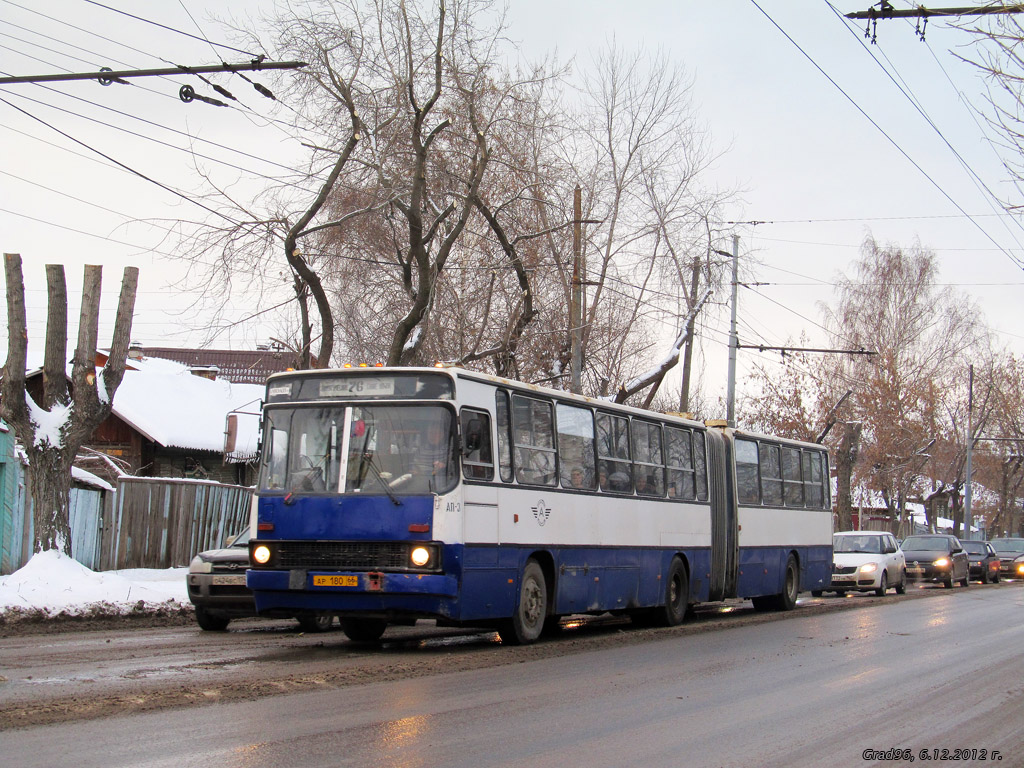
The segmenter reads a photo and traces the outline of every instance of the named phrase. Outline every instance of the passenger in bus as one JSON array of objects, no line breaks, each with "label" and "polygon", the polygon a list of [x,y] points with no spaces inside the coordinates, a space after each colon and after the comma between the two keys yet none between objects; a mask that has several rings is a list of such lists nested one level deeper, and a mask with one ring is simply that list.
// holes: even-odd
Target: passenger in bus
[{"label": "passenger in bus", "polygon": [[649,495],[652,491],[649,485],[647,476],[641,473],[638,473],[636,479],[636,491],[638,495]]},{"label": "passenger in bus", "polygon": [[586,487],[584,472],[581,467],[575,467],[571,469],[570,477],[570,481],[572,488],[581,489]]},{"label": "passenger in bus", "polygon": [[616,471],[611,473],[608,484],[611,491],[616,492],[629,492],[631,488],[631,484],[628,473],[621,471]]},{"label": "passenger in bus", "polygon": [[608,490],[608,474],[606,465],[600,463],[598,470],[598,482],[600,489],[604,491]]}]

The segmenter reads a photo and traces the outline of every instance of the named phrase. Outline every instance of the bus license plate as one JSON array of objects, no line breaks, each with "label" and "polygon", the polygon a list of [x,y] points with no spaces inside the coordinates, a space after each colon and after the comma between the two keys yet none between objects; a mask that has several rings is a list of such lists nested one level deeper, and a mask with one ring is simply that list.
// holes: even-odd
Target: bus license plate
[{"label": "bus license plate", "polygon": [[358,576],[352,575],[315,575],[313,578],[313,587],[358,587]]}]

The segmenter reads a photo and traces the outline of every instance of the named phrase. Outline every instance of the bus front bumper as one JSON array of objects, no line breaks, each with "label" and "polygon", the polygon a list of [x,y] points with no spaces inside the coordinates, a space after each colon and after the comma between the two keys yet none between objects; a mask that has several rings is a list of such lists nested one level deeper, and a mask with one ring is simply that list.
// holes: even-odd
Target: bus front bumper
[{"label": "bus front bumper", "polygon": [[247,585],[253,590],[257,612],[267,615],[287,614],[290,609],[329,611],[344,614],[430,615],[452,618],[455,612],[458,583],[454,576],[438,574],[367,572],[326,572],[310,570],[294,569],[290,570],[247,570]]}]

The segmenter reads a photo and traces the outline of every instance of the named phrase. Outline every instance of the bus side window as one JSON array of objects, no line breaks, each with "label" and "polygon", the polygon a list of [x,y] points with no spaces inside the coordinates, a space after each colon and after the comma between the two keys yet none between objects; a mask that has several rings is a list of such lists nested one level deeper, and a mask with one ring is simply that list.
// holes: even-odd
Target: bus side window
[{"label": "bus side window", "polygon": [[513,473],[511,447],[511,424],[508,392],[497,390],[496,395],[495,411],[497,432],[497,442],[500,478],[504,483],[511,483],[513,479]]},{"label": "bus side window", "polygon": [[635,489],[638,495],[647,496],[664,496],[664,472],[662,450],[662,438],[661,429],[658,425],[634,419],[631,426]]},{"label": "bus side window", "polygon": [[518,395],[512,396],[516,480],[520,483],[551,486],[556,485],[556,450],[554,436],[554,423],[552,402]]},{"label": "bus side window", "polygon": [[804,451],[802,455],[803,471],[803,477],[805,488],[805,495],[807,506],[813,508],[824,508],[824,494],[822,466],[821,461],[824,455],[815,451]]},{"label": "bus side window", "polygon": [[558,403],[556,409],[559,463],[562,487],[568,488],[592,490],[597,486],[594,445],[595,445],[593,413],[588,409]]},{"label": "bus side window", "polygon": [[801,478],[801,462],[799,448],[782,447],[782,468],[784,499],[785,505],[789,507],[804,507],[804,488]]},{"label": "bus side window", "polygon": [[694,433],[693,438],[693,452],[695,475],[697,491],[697,499],[700,501],[708,501],[708,486],[706,452],[704,432],[699,431]]},{"label": "bus side window", "polygon": [[783,502],[782,480],[780,456],[780,446],[761,443],[759,447],[762,499],[763,503],[768,506],[782,506]]},{"label": "bus side window", "polygon": [[463,470],[465,478],[470,479],[492,480],[494,467],[491,443],[490,418],[486,412],[463,408],[461,412],[461,420],[463,451]]},{"label": "bus side window", "polygon": [[667,485],[669,498],[688,500],[694,500],[696,496],[695,475],[693,467],[690,431],[672,427],[666,427],[665,436],[668,479]]},{"label": "bus side window", "polygon": [[758,444],[752,441],[737,439],[734,444],[737,484],[737,491],[738,501],[743,504],[760,504],[760,498],[758,472]]},{"label": "bus side window", "polygon": [[632,478],[629,445],[629,422],[627,418],[599,412],[596,417],[598,441],[598,472],[599,486],[601,490],[619,493],[632,493]]}]

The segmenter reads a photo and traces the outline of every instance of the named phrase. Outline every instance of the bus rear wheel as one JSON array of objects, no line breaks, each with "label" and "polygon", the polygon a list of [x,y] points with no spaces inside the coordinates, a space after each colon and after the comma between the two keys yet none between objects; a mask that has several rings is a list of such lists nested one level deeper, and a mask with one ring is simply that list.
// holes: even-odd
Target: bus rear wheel
[{"label": "bus rear wheel", "polygon": [[676,556],[670,566],[666,585],[665,604],[658,611],[658,617],[659,623],[665,626],[676,626],[682,623],[685,619],[689,601],[689,585],[685,567],[680,559]]},{"label": "bus rear wheel", "polygon": [[765,611],[769,610],[784,611],[792,610],[796,604],[799,591],[799,568],[795,556],[790,554],[786,563],[784,583],[782,592],[774,595],[758,596],[751,600],[756,611]]},{"label": "bus rear wheel", "polygon": [[375,642],[380,639],[387,627],[387,621],[382,619],[362,618],[340,618],[341,629],[348,638],[354,642],[365,643]]},{"label": "bus rear wheel", "polygon": [[519,595],[513,616],[499,627],[499,635],[503,643],[511,645],[521,645],[533,643],[540,637],[543,631],[547,612],[547,589],[545,577],[542,569],[536,560],[530,559],[524,568],[520,584]]}]

